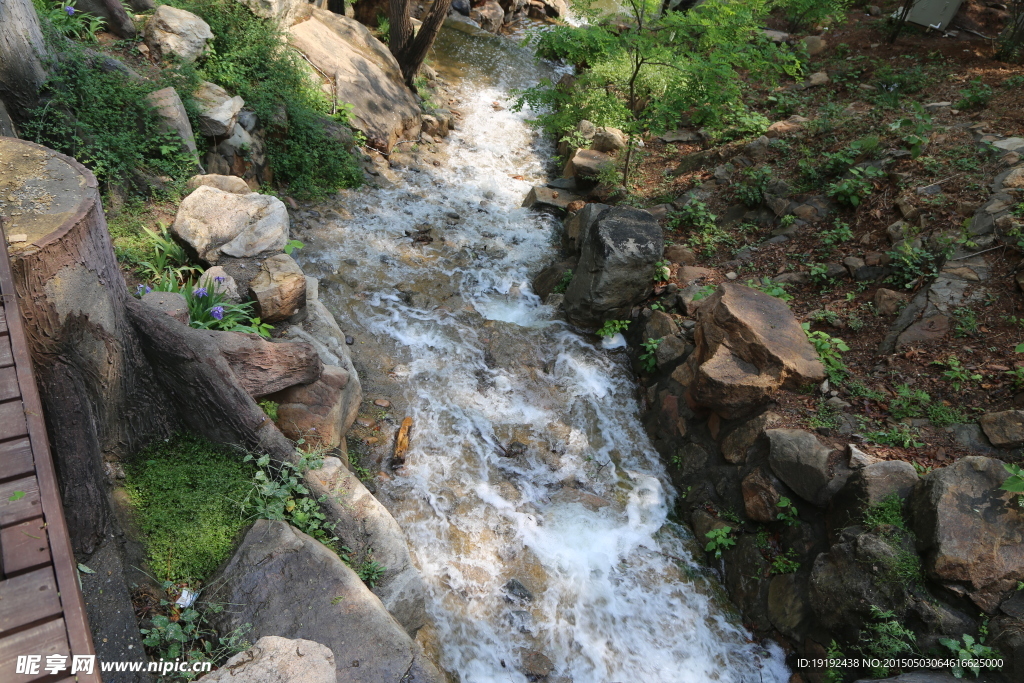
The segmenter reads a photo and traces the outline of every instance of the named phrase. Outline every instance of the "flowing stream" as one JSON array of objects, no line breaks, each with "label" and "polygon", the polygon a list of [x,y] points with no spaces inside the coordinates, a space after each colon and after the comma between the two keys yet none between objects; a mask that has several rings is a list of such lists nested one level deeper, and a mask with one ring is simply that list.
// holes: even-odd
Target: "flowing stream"
[{"label": "flowing stream", "polygon": [[[642,427],[635,383],[623,359],[599,348],[593,338],[577,333],[529,290],[530,276],[557,254],[556,222],[519,206],[530,187],[545,180],[554,150],[509,109],[509,92],[556,73],[534,62],[528,50],[505,38],[473,36],[445,28],[434,50],[435,67],[457,89],[462,123],[449,139],[447,163],[406,172],[394,187],[347,192],[331,205],[344,217],[327,219],[300,258],[306,271],[320,277],[322,296],[348,333],[365,342],[352,347],[372,396],[388,394],[399,413],[415,420],[406,467],[378,486],[405,532],[417,562],[430,587],[427,646],[461,683],[523,683],[546,669],[545,655],[555,668],[547,680],[565,683],[764,682],[789,680],[780,648],[753,643],[715,584],[692,559],[690,532],[668,520],[675,492]],[[406,234],[430,229],[434,242],[417,244]]]}]

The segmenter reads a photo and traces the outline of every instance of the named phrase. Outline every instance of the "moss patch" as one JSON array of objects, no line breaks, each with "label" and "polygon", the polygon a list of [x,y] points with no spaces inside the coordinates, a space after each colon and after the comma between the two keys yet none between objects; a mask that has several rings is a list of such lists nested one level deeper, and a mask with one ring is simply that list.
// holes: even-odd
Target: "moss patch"
[{"label": "moss patch", "polygon": [[247,522],[241,503],[251,490],[255,466],[243,461],[239,453],[190,435],[178,434],[167,441],[154,444],[137,455],[126,467],[126,485],[141,529],[144,534],[151,571],[161,580],[197,582],[208,576],[234,550],[236,537]]}]

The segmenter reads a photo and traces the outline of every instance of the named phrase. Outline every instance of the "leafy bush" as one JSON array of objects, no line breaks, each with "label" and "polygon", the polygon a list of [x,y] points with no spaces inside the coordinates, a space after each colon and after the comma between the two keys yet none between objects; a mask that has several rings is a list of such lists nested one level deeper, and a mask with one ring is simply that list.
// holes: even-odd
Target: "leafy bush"
[{"label": "leafy bush", "polygon": [[179,434],[166,441],[155,443],[125,463],[126,488],[146,543],[147,558],[153,572],[162,580],[191,583],[204,579],[233,551],[235,538],[247,522],[239,506],[250,489],[255,468],[241,459],[235,452],[190,435]]},{"label": "leafy bush", "polygon": [[342,135],[331,131],[328,125],[332,117],[338,124],[347,124],[347,111],[343,108],[332,116],[332,104],[321,89],[320,84],[298,53],[288,47],[284,37],[274,22],[256,17],[246,6],[233,0],[176,0],[170,4],[195,13],[209,24],[214,34],[212,49],[200,66],[200,74],[207,80],[217,83],[245,100],[247,106],[255,111],[266,129],[267,155],[277,181],[286,184],[290,193],[298,197],[321,197],[342,187],[356,187],[362,182],[362,174]]}]

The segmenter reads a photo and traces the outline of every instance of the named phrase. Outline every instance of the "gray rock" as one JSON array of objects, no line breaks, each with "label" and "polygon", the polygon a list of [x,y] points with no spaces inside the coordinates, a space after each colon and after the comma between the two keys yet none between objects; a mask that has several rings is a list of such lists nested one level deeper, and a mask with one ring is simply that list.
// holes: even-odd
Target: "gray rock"
[{"label": "gray rock", "polygon": [[403,531],[390,513],[337,458],[326,458],[322,467],[306,473],[305,480],[315,497],[324,496],[323,508],[330,521],[337,523],[334,532],[351,551],[349,555],[357,561],[375,560],[387,568],[372,590],[387,610],[413,638],[426,621],[425,603],[426,585],[419,571],[413,562]]},{"label": "gray rock", "polygon": [[145,302],[159,309],[171,317],[186,325],[190,322],[190,316],[186,299],[181,293],[175,292],[171,292],[153,291],[146,294],[142,297]]},{"label": "gray rock", "polygon": [[800,497],[817,506],[824,506],[845,483],[851,472],[844,464],[830,457],[831,450],[821,444],[814,435],[803,430],[789,429],[770,429],[765,432],[770,441],[769,464],[776,475]]},{"label": "gray rock", "polygon": [[991,613],[1024,576],[1024,545],[1021,541],[1021,530],[1024,526],[1024,509],[1017,506],[1013,495],[999,488],[1009,475],[999,460],[982,456],[967,456],[951,466],[936,470],[922,478],[910,500],[913,528],[919,539],[919,548],[926,556],[925,566],[930,577],[944,583],[958,582],[966,588],[968,596],[982,609]]},{"label": "gray rock", "polygon": [[241,544],[227,564],[211,579],[208,599],[232,606],[214,617],[213,624],[219,632],[226,633],[246,623],[252,624],[252,636],[258,638],[269,635],[310,640],[326,645],[334,654],[338,679],[355,683],[399,683],[411,679],[428,683],[442,683],[444,678],[397,621],[386,610],[381,602],[337,555],[317,541],[281,521],[258,520],[245,535]]},{"label": "gray rock", "polygon": [[258,17],[274,20],[283,28],[289,27],[299,18],[305,14],[309,6],[308,0],[239,0],[244,4]]},{"label": "gray rock", "polygon": [[627,316],[632,306],[650,295],[653,288],[652,275],[655,263],[662,258],[663,246],[662,228],[649,212],[626,206],[616,206],[592,223],[583,240],[578,268],[566,292],[565,309],[570,319],[582,325],[597,325],[610,318]]},{"label": "gray rock", "polygon": [[214,37],[209,25],[195,14],[167,5],[161,5],[147,22],[145,33],[145,40],[155,56],[160,59],[175,55],[187,63],[193,62],[205,51],[207,41]]},{"label": "gray rock", "polygon": [[194,94],[194,98],[199,108],[199,125],[201,134],[212,137],[230,135],[234,132],[238,113],[244,105],[244,100],[237,96],[233,97],[221,87],[205,80]]},{"label": "gray rock", "polygon": [[337,676],[335,659],[331,650],[319,643],[308,640],[283,638],[276,636],[263,636],[249,649],[233,656],[217,670],[202,677],[203,683],[337,683]]},{"label": "gray rock", "polygon": [[254,193],[240,195],[227,192],[208,186],[200,186],[181,202],[172,229],[174,233],[192,247],[204,261],[215,263],[222,254],[237,257],[251,257],[267,251],[281,250],[289,240],[289,218],[284,204],[275,197]]},{"label": "gray rock", "polygon": [[195,160],[196,166],[199,165],[198,152],[192,127],[186,110],[176,90],[172,87],[168,87],[153,92],[146,96],[148,100],[156,110],[161,120],[159,128],[160,132],[172,132],[180,138],[184,146]]}]

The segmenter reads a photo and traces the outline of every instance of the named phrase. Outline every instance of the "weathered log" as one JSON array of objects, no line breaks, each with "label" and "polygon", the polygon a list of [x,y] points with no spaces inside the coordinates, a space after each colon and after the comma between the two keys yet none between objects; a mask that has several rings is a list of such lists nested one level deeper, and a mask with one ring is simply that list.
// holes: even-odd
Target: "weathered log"
[{"label": "weathered log", "polygon": [[153,379],[134,330],[125,314],[125,303],[130,297],[115,258],[94,175],[71,158],[23,140],[0,137],[0,213],[6,216],[14,279],[43,404],[74,551],[90,553],[103,537],[109,519],[102,456],[132,453],[151,439],[169,436],[173,425],[163,408],[167,400]]},{"label": "weathered log", "polygon": [[[180,422],[190,430],[218,443],[230,443],[267,453],[278,460],[292,461],[295,449],[247,392],[222,350],[220,343],[233,337],[241,337],[240,349],[248,344],[248,335],[194,329],[180,324],[158,308],[130,297],[127,302],[127,312],[141,339],[143,349],[158,380],[170,398],[169,403],[177,409]],[[280,344],[296,350],[309,345],[297,344]],[[265,341],[266,346],[280,346]]]},{"label": "weathered log", "polygon": [[297,385],[307,385],[319,379],[323,369],[323,365],[314,347],[306,342],[269,342],[254,334],[230,332],[205,331],[229,364],[242,388],[255,398],[261,398],[269,394]]}]

